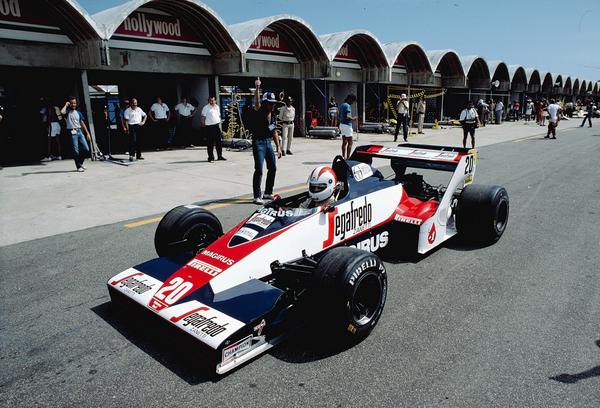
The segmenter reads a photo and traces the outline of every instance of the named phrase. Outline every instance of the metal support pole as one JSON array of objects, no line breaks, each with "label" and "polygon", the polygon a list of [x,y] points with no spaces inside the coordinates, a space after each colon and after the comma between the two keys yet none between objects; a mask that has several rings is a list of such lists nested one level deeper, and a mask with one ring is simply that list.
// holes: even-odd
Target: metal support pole
[{"label": "metal support pole", "polygon": [[214,82],[215,94],[216,102],[217,106],[220,106],[220,90],[219,79],[218,75],[215,75],[214,78]]},{"label": "metal support pole", "polygon": [[306,117],[306,92],[305,79],[301,79],[300,81],[301,107],[300,112],[301,110],[300,127],[301,131],[304,136],[306,137],[305,119]]},{"label": "metal support pole", "polygon": [[92,160],[96,160],[100,154],[100,152],[96,142],[95,133],[95,129],[93,119],[93,114],[91,106],[91,101],[88,87],[89,87],[88,79],[87,74],[87,70],[80,70],[80,83],[82,91],[82,96],[83,102],[85,106],[85,114],[88,120],[87,119],[91,139],[89,149],[90,147],[90,153]]},{"label": "metal support pole", "polygon": [[366,119],[366,111],[365,113],[366,105],[366,83],[364,80],[362,83],[362,99],[361,105],[362,112],[361,114],[362,120],[363,125]]},{"label": "metal support pole", "polygon": [[440,122],[443,121],[444,113],[444,88],[442,88],[441,103],[440,120]]}]

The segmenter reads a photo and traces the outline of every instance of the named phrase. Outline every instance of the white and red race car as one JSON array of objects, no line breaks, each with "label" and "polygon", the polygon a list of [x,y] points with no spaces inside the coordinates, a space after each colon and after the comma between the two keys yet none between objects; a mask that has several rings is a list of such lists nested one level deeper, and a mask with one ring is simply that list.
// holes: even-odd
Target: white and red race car
[{"label": "white and red race car", "polygon": [[[212,213],[196,205],[178,206],[164,216],[156,230],[155,245],[159,257],[121,272],[107,282],[113,303],[123,306],[134,304],[168,322],[196,339],[216,355],[216,372],[222,374],[267,350],[283,339],[310,308],[318,308],[324,326],[333,333],[357,339],[366,337],[376,325],[384,308],[387,292],[386,269],[380,257],[398,257],[398,253],[409,251],[424,254],[457,234],[479,245],[495,243],[508,225],[509,199],[504,187],[472,185],[476,164],[476,151],[461,148],[404,144],[397,147],[371,145],[358,147],[347,162],[338,155],[331,164],[338,181],[339,191],[335,203],[305,210],[298,205],[307,198],[307,192],[275,200],[257,209],[254,213],[224,234],[221,224]],[[447,183],[434,187],[424,181],[422,173],[407,173],[407,169],[451,175]],[[372,165],[374,159],[389,162],[390,175],[386,177]]]}]

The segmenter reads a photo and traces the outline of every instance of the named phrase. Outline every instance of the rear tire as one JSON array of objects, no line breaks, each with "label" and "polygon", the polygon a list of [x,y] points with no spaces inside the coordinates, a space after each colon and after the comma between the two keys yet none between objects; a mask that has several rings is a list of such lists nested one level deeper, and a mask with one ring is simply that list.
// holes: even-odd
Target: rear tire
[{"label": "rear tire", "polygon": [[157,227],[154,240],[156,252],[160,256],[167,256],[171,257],[182,256],[187,256],[191,258],[197,254],[199,250],[208,246],[223,234],[222,226],[219,220],[213,213],[198,206],[192,205],[174,207],[164,216]]},{"label": "rear tire", "polygon": [[500,186],[474,185],[468,185],[463,189],[459,198],[456,213],[456,223],[459,236],[469,243],[483,245],[489,245],[498,241],[503,234],[507,225],[509,213],[509,198],[505,189]]},{"label": "rear tire", "polygon": [[322,322],[326,328],[334,333],[331,334],[355,340],[360,340],[368,336],[378,322],[384,307],[387,295],[387,274],[383,263],[376,254],[354,248],[340,247],[329,251],[321,258],[313,274],[317,288],[316,295],[313,299],[320,315],[326,317]]}]

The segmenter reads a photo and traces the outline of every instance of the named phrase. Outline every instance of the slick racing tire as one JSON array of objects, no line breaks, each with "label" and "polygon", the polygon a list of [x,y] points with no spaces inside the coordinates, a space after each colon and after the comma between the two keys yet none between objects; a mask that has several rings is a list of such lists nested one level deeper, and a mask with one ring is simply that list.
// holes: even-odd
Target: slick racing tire
[{"label": "slick racing tire", "polygon": [[222,226],[219,220],[213,213],[198,206],[192,205],[174,207],[161,220],[156,230],[154,240],[156,252],[160,256],[166,256],[173,257],[186,255],[191,258],[197,254],[199,250],[208,246],[223,234]]},{"label": "slick racing tire", "polygon": [[503,234],[507,225],[509,213],[509,197],[504,187],[498,186],[476,185],[472,184],[465,187],[459,196],[456,211],[456,224],[459,235],[467,242],[480,245],[489,245],[498,241]]},{"label": "slick racing tire", "polygon": [[354,248],[340,247],[328,251],[319,261],[313,275],[316,286],[316,295],[314,299],[314,305],[325,318],[321,323],[335,335],[351,339],[359,340],[366,337],[376,325],[384,308],[387,294],[387,274],[383,263],[376,254]]}]

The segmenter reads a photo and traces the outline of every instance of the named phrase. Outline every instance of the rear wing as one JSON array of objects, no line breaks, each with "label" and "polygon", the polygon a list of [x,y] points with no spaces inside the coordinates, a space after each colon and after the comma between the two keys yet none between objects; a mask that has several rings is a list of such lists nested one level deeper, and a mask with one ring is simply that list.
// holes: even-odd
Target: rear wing
[{"label": "rear wing", "polygon": [[445,146],[440,146],[413,144],[406,143],[393,147],[386,147],[379,145],[367,145],[357,147],[353,153],[350,159],[371,164],[373,157],[386,158],[391,159],[393,163],[400,164],[407,167],[422,168],[426,168],[445,171],[454,171],[463,157],[469,155],[475,155],[477,150],[464,148]]}]

